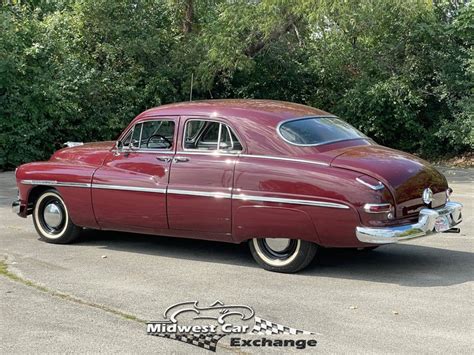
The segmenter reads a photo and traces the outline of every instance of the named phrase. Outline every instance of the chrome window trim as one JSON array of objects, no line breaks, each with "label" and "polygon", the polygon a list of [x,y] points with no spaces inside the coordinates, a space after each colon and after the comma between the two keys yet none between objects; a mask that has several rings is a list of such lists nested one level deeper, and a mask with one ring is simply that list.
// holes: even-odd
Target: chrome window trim
[{"label": "chrome window trim", "polygon": [[119,190],[126,191],[147,192],[158,193],[162,193],[162,194],[166,193],[166,188],[155,188],[139,187],[124,185],[115,185],[101,184],[93,183],[91,187],[95,189]]},{"label": "chrome window trim", "polygon": [[[242,144],[242,139],[236,134],[234,129],[227,123],[217,119],[213,119],[206,117],[190,117],[183,122],[184,126],[182,138],[182,142],[181,146],[182,152],[220,152],[233,155],[239,154],[245,150],[246,148],[244,144]],[[229,153],[229,151],[224,150],[220,149],[220,135],[218,138],[218,143],[217,148],[219,149],[204,151],[206,150],[193,149],[185,148],[185,144],[186,136],[187,126],[190,121],[198,121],[215,122],[220,124],[219,133],[220,133],[222,125],[224,125],[233,132],[235,136],[241,145],[243,150],[236,151],[233,153]]]},{"label": "chrome window trim", "polygon": [[228,125],[226,125],[227,132],[228,132],[231,143],[231,151],[233,151],[234,145],[234,143],[230,129]]},{"label": "chrome window trim", "polygon": [[222,132],[222,123],[219,123],[218,137],[217,142],[217,151],[220,151],[221,146]]},{"label": "chrome window trim", "polygon": [[384,189],[384,186],[382,182],[378,181],[379,184],[377,185],[373,185],[364,181],[358,177],[355,180],[360,183],[368,187],[373,190],[379,190]]},{"label": "chrome window trim", "polygon": [[159,155],[162,154],[171,154],[171,155],[175,154],[175,152],[171,150],[161,151],[162,150],[148,149],[134,149],[129,152],[138,153],[146,153]]},{"label": "chrome window trim", "polygon": [[270,202],[279,203],[291,204],[302,205],[314,206],[319,207],[324,207],[342,209],[349,209],[349,206],[337,203],[320,201],[312,200],[306,200],[283,198],[273,197],[257,196],[241,194],[231,196],[234,199],[248,201]]},{"label": "chrome window trim", "polygon": [[[140,133],[139,139],[138,146],[137,148],[139,149],[143,148],[141,147],[142,141],[142,136],[144,123],[142,122],[143,123],[139,123],[141,124]],[[133,148],[133,147],[134,146],[130,147]]]},{"label": "chrome window trim", "polygon": [[60,182],[53,180],[21,180],[20,183],[26,185],[35,185],[52,186],[69,187],[73,187],[86,188],[91,187],[91,183],[87,183],[65,182]]},{"label": "chrome window trim", "polygon": [[222,156],[235,157],[241,156],[240,152],[230,153],[225,151],[221,151],[213,150],[215,151],[193,150],[190,151],[188,150],[184,151],[179,151],[175,154],[180,155],[197,155],[214,156],[218,157]]},{"label": "chrome window trim", "polygon": [[231,193],[219,192],[212,192],[200,191],[190,190],[172,189],[168,189],[168,193],[173,194],[185,195],[194,196],[210,197],[219,198],[224,198],[228,199],[233,197]]},{"label": "chrome window trim", "polygon": [[289,122],[308,119],[316,118],[336,118],[341,119],[334,115],[316,115],[314,116],[305,116],[284,120],[279,123],[276,128],[277,133],[280,138],[289,144],[296,146],[305,147],[314,147],[332,143],[362,139],[371,139],[366,136],[362,137],[346,139],[342,139],[327,141],[319,143],[309,144],[301,144],[292,142],[285,138],[281,133],[280,129],[282,125]]}]

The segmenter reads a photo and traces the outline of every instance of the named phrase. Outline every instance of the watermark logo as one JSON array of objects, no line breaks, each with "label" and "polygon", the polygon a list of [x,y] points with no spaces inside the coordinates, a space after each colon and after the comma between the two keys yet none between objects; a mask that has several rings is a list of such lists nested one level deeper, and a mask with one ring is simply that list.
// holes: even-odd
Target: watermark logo
[{"label": "watermark logo", "polygon": [[[249,306],[232,304],[226,305],[218,300],[207,306],[200,306],[198,301],[191,301],[178,303],[169,307],[164,311],[162,320],[147,322],[147,334],[172,339],[200,347],[215,352],[218,342],[226,336],[230,335],[230,347],[292,347],[299,349],[316,346],[317,342],[315,339],[295,339],[291,337],[272,339],[272,335],[282,335],[295,336],[299,335],[312,336],[313,332],[298,329],[263,319],[255,315],[254,309]],[[243,339],[242,335],[253,335],[250,339]],[[261,338],[262,335],[271,337]]]}]

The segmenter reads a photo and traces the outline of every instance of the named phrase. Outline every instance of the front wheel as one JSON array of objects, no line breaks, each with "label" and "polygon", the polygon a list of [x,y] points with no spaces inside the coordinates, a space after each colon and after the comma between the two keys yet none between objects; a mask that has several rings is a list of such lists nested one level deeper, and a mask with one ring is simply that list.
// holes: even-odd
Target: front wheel
[{"label": "front wheel", "polygon": [[259,265],[265,269],[270,271],[286,273],[293,273],[301,270],[310,264],[317,252],[318,248],[316,244],[306,241],[294,239],[278,238],[255,238],[249,241],[249,245],[252,255]]},{"label": "front wheel", "polygon": [[33,222],[36,230],[40,237],[40,239],[49,243],[60,244],[72,243],[80,234],[81,228],[77,227],[71,220],[69,216],[68,210],[60,194],[55,189],[51,189],[43,192],[36,201],[33,212]]}]

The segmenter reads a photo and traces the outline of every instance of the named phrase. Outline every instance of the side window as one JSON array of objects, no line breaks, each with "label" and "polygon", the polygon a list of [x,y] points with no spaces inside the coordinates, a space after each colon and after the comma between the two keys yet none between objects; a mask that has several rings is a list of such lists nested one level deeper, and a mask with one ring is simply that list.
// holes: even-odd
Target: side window
[{"label": "side window", "polygon": [[200,120],[190,120],[186,122],[184,142],[184,149],[191,150],[217,150],[233,152],[237,152],[242,150],[242,146],[233,132],[227,125],[219,122]]},{"label": "side window", "polygon": [[203,148],[204,147],[208,146],[209,148],[214,150],[217,149],[217,144],[219,137],[219,131],[221,126],[219,123],[215,122],[208,122],[208,125],[206,129],[200,139],[198,145],[201,144]]},{"label": "side window", "polygon": [[122,139],[122,146],[125,147],[129,147],[131,140],[132,135],[133,133],[133,129],[129,131],[127,135],[126,135],[124,139]]},{"label": "side window", "polygon": [[136,124],[134,128],[133,127],[133,132],[131,137],[131,141],[130,143],[131,147],[138,148],[139,146],[141,131],[143,124],[139,123],[141,124]]},{"label": "side window", "polygon": [[174,131],[175,124],[174,121],[163,120],[159,121],[147,121],[143,123],[143,126],[140,141],[140,149],[169,149],[173,147]]},{"label": "side window", "polygon": [[242,147],[236,136],[228,126],[223,124],[222,127],[220,145],[219,145],[221,150],[241,151]]},{"label": "side window", "polygon": [[185,140],[187,141],[191,141],[195,139],[203,127],[205,123],[205,121],[195,120],[191,120],[193,121],[188,121],[186,131],[186,135]]},{"label": "side window", "polygon": [[145,122],[136,124],[129,134],[123,139],[123,147],[131,146],[132,148],[147,149],[162,149],[167,150],[173,148],[174,132],[175,125],[174,121],[162,120],[158,121],[145,121]]}]

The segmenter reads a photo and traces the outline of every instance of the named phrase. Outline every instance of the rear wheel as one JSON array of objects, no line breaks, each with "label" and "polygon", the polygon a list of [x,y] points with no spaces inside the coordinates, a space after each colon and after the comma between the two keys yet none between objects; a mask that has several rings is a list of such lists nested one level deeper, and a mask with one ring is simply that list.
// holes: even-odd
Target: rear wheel
[{"label": "rear wheel", "polygon": [[255,238],[249,241],[250,250],[257,263],[267,270],[276,272],[293,273],[303,269],[308,266],[315,256],[318,249],[316,244],[306,241],[296,239],[276,238]]},{"label": "rear wheel", "polygon": [[36,201],[33,212],[33,220],[35,228],[40,237],[40,239],[49,243],[62,244],[70,243],[76,239],[80,234],[81,228],[77,227],[71,220],[66,206],[60,194],[55,189],[51,189],[43,192]]}]

